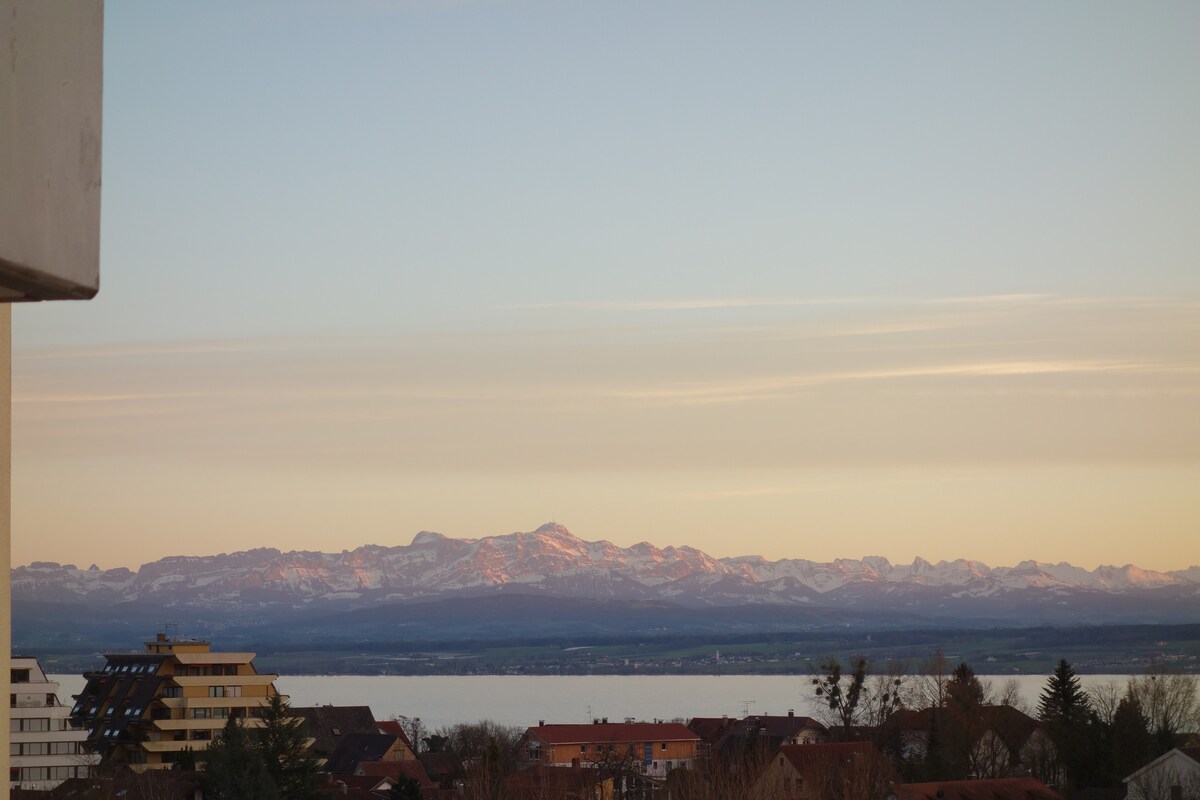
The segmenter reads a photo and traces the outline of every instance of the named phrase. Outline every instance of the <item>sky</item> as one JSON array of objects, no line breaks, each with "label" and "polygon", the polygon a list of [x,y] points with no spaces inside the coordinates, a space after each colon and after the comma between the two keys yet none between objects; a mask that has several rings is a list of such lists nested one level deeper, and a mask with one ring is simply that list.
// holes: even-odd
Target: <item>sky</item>
[{"label": "sky", "polygon": [[133,567],[167,555],[201,555],[263,547],[328,551],[407,543],[421,529],[472,538],[562,523],[583,539],[695,546],[719,557],[973,559],[998,567],[1029,559],[1178,570],[1200,562],[1200,47],[1200,6],[1192,2],[840,3],[581,2],[505,0],[147,3],[106,3],[101,291],[93,301],[20,306],[14,311],[13,560]]}]

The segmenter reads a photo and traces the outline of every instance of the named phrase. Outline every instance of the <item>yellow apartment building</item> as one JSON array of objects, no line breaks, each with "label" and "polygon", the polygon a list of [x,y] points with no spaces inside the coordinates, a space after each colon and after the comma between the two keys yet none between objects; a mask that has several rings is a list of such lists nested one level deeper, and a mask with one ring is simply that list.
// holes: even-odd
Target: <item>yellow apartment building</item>
[{"label": "yellow apartment building", "polygon": [[536,727],[527,728],[520,745],[527,760],[551,767],[592,766],[603,763],[625,763],[632,769],[650,777],[662,778],[673,769],[690,767],[698,757],[700,737],[680,723],[650,723],[640,722],[610,723],[605,719],[589,724],[546,724],[542,722]]},{"label": "yellow apartment building", "polygon": [[212,652],[210,642],[175,638],[160,633],[141,653],[107,654],[104,669],[84,674],[88,682],[71,710],[71,721],[87,730],[87,741],[106,763],[128,764],[137,771],[170,768],[185,749],[195,751],[200,760],[210,741],[220,736],[228,718],[240,718],[247,727],[259,727],[262,709],[277,692],[274,685],[277,674],[259,674],[253,664],[254,653]]}]

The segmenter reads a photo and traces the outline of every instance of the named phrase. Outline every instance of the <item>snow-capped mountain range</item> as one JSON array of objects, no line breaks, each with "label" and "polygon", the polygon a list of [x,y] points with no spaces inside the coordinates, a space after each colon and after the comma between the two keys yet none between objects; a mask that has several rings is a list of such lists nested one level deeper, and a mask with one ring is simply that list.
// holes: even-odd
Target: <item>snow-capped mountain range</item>
[{"label": "snow-capped mountain range", "polygon": [[951,611],[979,614],[981,609],[1086,601],[1110,607],[1117,598],[1159,598],[1186,618],[1200,619],[1200,566],[1164,574],[1129,565],[1088,570],[1070,565],[1024,561],[1012,567],[992,567],[970,560],[893,564],[880,556],[820,563],[802,559],[768,560],[757,555],[717,559],[691,547],[658,547],[645,542],[624,548],[605,541],[583,541],[553,522],[530,532],[456,540],[431,532],[418,533],[410,545],[390,547],[369,545],[340,553],[292,552],[264,549],[202,557],[173,556],[142,565],[136,572],[125,568],[105,570],[38,562],[11,571],[14,601],[108,605],[131,602],[169,607],[238,608],[271,606],[365,608],[390,603],[476,596],[499,592],[578,598],[665,602],[693,608],[755,604],[885,608],[945,616]]}]

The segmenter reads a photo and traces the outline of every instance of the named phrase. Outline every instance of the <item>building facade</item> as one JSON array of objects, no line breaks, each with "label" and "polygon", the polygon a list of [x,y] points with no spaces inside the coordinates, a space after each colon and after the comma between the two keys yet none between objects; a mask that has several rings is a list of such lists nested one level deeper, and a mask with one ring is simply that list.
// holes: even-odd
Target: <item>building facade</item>
[{"label": "building facade", "polygon": [[71,710],[71,719],[86,731],[87,739],[105,763],[127,764],[137,771],[170,768],[184,750],[194,751],[199,760],[210,742],[220,735],[229,718],[240,718],[247,727],[261,726],[261,711],[277,693],[274,685],[277,675],[259,674],[252,663],[255,653],[212,652],[210,642],[171,638],[161,633],[152,641],[146,642],[143,653],[106,655],[106,665],[101,671],[84,674],[88,682]]},{"label": "building facade", "polygon": [[540,724],[527,730],[522,739],[521,747],[527,760],[547,766],[566,767],[578,766],[599,767],[621,767],[655,778],[665,777],[672,769],[692,767],[698,756],[700,737],[680,723],[609,723],[605,720],[589,724]]},{"label": "building facade", "polygon": [[68,707],[63,705],[57,696],[59,684],[49,680],[36,658],[13,655],[10,662],[9,785],[14,788],[45,790],[52,789],[66,779],[76,777],[88,777],[90,768],[98,759],[87,751],[85,731],[70,724]]}]

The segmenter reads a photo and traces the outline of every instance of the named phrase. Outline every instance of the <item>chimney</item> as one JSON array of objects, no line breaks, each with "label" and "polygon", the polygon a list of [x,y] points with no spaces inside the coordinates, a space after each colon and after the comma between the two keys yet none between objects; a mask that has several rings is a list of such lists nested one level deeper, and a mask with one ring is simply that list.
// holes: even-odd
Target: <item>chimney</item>
[{"label": "chimney", "polygon": [[603,717],[602,720],[602,724],[608,724],[608,720],[607,717]]},{"label": "chimney", "polygon": [[600,722],[599,718],[594,718],[593,720],[593,724],[596,725],[600,724]]},{"label": "chimney", "polygon": [[542,727],[545,725],[545,721],[543,720],[539,720],[538,722],[538,726],[541,727]]},{"label": "chimney", "polygon": [[156,642],[164,642],[168,641],[167,633],[163,632],[158,632],[156,635]]},{"label": "chimney", "polygon": [[789,709],[788,712],[788,717],[790,718],[794,718],[794,709]]}]

